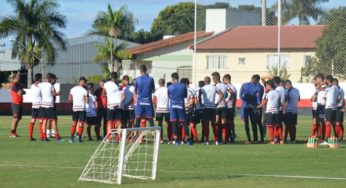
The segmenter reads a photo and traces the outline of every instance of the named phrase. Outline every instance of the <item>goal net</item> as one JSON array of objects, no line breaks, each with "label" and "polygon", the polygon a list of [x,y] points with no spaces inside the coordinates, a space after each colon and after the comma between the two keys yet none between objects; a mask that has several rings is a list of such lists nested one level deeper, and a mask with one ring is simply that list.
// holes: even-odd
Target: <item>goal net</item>
[{"label": "goal net", "polygon": [[78,181],[90,181],[113,184],[121,184],[123,177],[135,178],[145,180],[155,180],[156,178],[158,156],[160,136],[160,127],[152,127],[148,128],[139,128],[117,129],[111,131],[104,139],[97,148],[86,165]]}]

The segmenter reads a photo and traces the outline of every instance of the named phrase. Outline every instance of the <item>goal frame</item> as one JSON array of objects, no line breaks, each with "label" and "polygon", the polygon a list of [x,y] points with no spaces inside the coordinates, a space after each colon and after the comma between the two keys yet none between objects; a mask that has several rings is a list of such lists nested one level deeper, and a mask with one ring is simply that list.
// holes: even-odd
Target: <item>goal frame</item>
[{"label": "goal frame", "polygon": [[[88,162],[84,168],[82,173],[77,181],[84,181],[104,183],[111,184],[116,184],[121,185],[123,177],[127,177],[136,179],[147,180],[156,180],[157,176],[158,152],[159,154],[160,137],[161,127],[145,127],[143,128],[132,128],[116,129],[112,129],[110,133],[107,134],[103,140],[95,150],[91,156]],[[108,138],[115,133],[120,133],[120,138],[119,145],[117,145],[119,148],[118,163],[116,172],[116,182],[111,181],[107,181],[95,179],[84,178],[83,175],[87,174],[91,170],[87,167],[89,167],[96,157],[98,152],[104,147],[106,146],[105,142],[108,142]],[[124,168],[126,165],[126,161],[132,153],[129,153],[136,150],[141,143],[141,140],[143,136],[145,131],[152,131],[155,135],[153,142],[153,150],[152,169],[150,177],[144,176],[136,176],[124,173]],[[136,131],[140,132],[140,134],[132,144],[134,144],[128,152],[125,152],[126,143],[128,143],[128,139],[127,137],[129,132],[134,132]]]}]

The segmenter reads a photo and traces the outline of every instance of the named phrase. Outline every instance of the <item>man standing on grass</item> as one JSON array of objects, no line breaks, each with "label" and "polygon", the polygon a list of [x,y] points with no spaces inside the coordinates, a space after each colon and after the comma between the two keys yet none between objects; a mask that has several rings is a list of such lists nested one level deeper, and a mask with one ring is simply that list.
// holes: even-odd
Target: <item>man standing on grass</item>
[{"label": "man standing on grass", "polygon": [[231,76],[230,74],[226,74],[225,76],[224,74],[223,81],[225,85],[226,83],[227,92],[227,96],[225,100],[225,101],[227,105],[227,126],[228,132],[227,134],[229,138],[229,139],[226,140],[231,142],[229,143],[234,143],[236,135],[235,130],[235,124],[234,119],[236,114],[235,111],[237,96],[237,90],[235,86],[231,83]]},{"label": "man standing on grass", "polygon": [[280,139],[280,144],[283,144],[282,137],[282,132],[279,125],[280,119],[279,111],[280,101],[280,93],[274,88],[276,87],[273,81],[272,80],[268,80],[267,82],[266,80],[266,90],[269,92],[266,92],[263,99],[261,104],[257,106],[258,109],[262,108],[266,105],[265,118],[265,123],[268,129],[269,134],[269,138],[270,144],[275,144],[275,135],[279,135]]},{"label": "man standing on grass", "polygon": [[117,83],[118,76],[116,72],[112,72],[110,76],[110,80],[105,83],[104,86],[103,95],[107,97],[107,134],[109,134],[110,133],[112,129],[121,128],[122,124],[122,112],[123,112],[120,105],[121,101],[121,92],[120,88]]},{"label": "man standing on grass", "polygon": [[23,105],[23,95],[27,94],[26,93],[24,90],[24,86],[18,82],[20,82],[20,76],[18,73],[14,73],[12,77],[12,81],[10,85],[10,93],[12,101],[11,107],[12,109],[13,118],[12,121],[10,137],[13,138],[19,137],[17,134],[17,128],[18,124],[22,117]]},{"label": "man standing on grass", "polygon": [[186,119],[185,103],[184,99],[187,98],[187,89],[185,84],[179,82],[179,76],[177,72],[171,74],[172,81],[172,85],[168,87],[168,95],[170,99],[170,121],[172,124],[173,130],[174,144],[179,145],[178,136],[178,128],[179,124],[182,124],[184,130],[185,136],[185,138],[182,138],[183,141],[186,137],[187,142],[188,145],[192,145],[192,143],[189,137],[189,131]]},{"label": "man standing on grass", "polygon": [[286,133],[286,130],[284,136],[284,140],[287,144],[287,140],[288,132],[290,135],[291,143],[294,144],[296,143],[296,133],[297,117],[298,107],[298,103],[300,100],[300,95],[299,90],[295,88],[292,86],[292,82],[290,80],[286,80],[285,83],[286,92],[284,108],[284,120],[285,126],[288,131]]},{"label": "man standing on grass", "polygon": [[[244,108],[244,117],[245,129],[247,137],[246,145],[251,143],[250,129],[249,126],[249,117],[251,122],[254,140],[253,139],[253,143],[258,143],[257,121],[257,110],[259,109],[255,108],[259,105],[258,96],[259,94],[260,96],[260,89],[258,85],[260,78],[258,75],[253,75],[250,82],[244,83],[241,87],[240,92],[240,96],[242,100]],[[263,133],[263,129],[264,128],[260,129],[261,139],[262,144],[264,142]]]},{"label": "man standing on grass", "polygon": [[39,131],[42,138],[43,131],[42,130],[42,121],[40,118],[40,111],[42,100],[41,89],[40,91],[39,85],[42,81],[42,74],[39,73],[35,75],[34,80],[35,78],[35,83],[32,84],[30,89],[32,98],[32,116],[29,125],[29,141],[36,141],[35,137],[34,139],[33,137],[33,133],[34,127],[36,120],[39,120]]},{"label": "man standing on grass", "polygon": [[[165,121],[168,127],[169,125],[169,103],[168,90],[166,86],[165,88],[165,80],[163,79],[159,79],[159,87],[155,92],[153,98],[153,100],[155,108],[156,115],[156,119],[158,122],[158,126],[162,127],[161,128],[161,132],[160,141],[162,144],[163,140],[163,128],[162,130],[163,125],[163,121]],[[170,142],[170,138],[168,135],[168,142]]]},{"label": "man standing on grass", "polygon": [[[204,84],[205,84],[200,90],[199,97],[199,101],[200,105],[203,109],[202,125],[204,130],[204,134],[206,138],[205,143],[207,145],[209,145],[209,123],[211,123],[211,125],[215,125],[216,105],[215,98],[216,100],[216,87],[213,85],[211,85],[211,78],[209,77],[205,77],[204,80]],[[214,134],[214,142],[216,143],[217,141],[215,137],[217,133],[216,131],[215,133],[215,129],[213,126]]]},{"label": "man standing on grass", "polygon": [[57,116],[56,111],[54,108],[54,96],[57,96],[61,94],[56,92],[52,83],[54,83],[54,75],[51,73],[47,73],[46,77],[46,81],[39,84],[42,96],[42,111],[41,117],[43,120],[42,132],[43,132],[41,139],[41,141],[50,141],[47,139],[46,130],[49,121],[51,121],[52,126],[55,132],[55,137],[57,141],[63,141],[60,137],[58,130],[57,123]]},{"label": "man standing on grass", "polygon": [[[325,110],[325,141],[320,145],[327,145],[327,142],[331,135],[331,126],[333,126],[335,132],[336,119],[337,109],[337,104],[339,92],[338,88],[334,85],[333,84],[333,78],[331,75],[327,75],[329,76],[326,76],[326,82],[327,86],[325,89],[325,97],[326,101]],[[336,133],[335,137],[339,136]]]},{"label": "man standing on grass", "polygon": [[336,121],[336,129],[338,133],[337,132],[338,138],[341,142],[343,141],[344,129],[343,123],[344,117],[344,110],[345,104],[344,95],[344,90],[339,86],[339,82],[338,79],[334,78],[333,80],[333,84],[337,87],[339,91],[338,100],[337,108]]},{"label": "man standing on grass", "polygon": [[122,122],[123,127],[131,128],[134,126],[135,114],[135,105],[134,107],[135,101],[135,89],[133,84],[131,83],[128,75],[124,75],[122,79],[124,87],[122,91],[122,94],[121,107],[123,110],[123,118]]},{"label": "man standing on grass", "polygon": [[[213,72],[212,74],[212,78],[216,88],[216,95],[215,99],[216,105],[216,110],[215,123],[213,127],[215,142],[216,145],[222,144],[222,133],[225,128],[226,131],[226,119],[227,113],[226,104],[224,99],[226,95],[227,88],[226,86],[221,80],[220,74],[217,72]],[[227,139],[225,136],[225,141],[226,143]]]},{"label": "man standing on grass", "polygon": [[84,126],[84,124],[86,121],[86,106],[89,102],[89,98],[87,90],[85,88],[87,81],[85,77],[81,77],[79,80],[79,85],[76,86],[71,89],[70,92],[68,99],[73,102],[73,110],[72,119],[73,119],[72,123],[71,132],[71,136],[69,142],[72,143],[74,142],[74,136],[76,132],[76,128],[77,130],[77,143],[81,143],[82,142],[82,138]]},{"label": "man standing on grass", "polygon": [[[285,102],[285,95],[286,95],[284,86],[283,86],[281,78],[277,76],[274,76],[273,79],[273,81],[275,85],[275,90],[279,92],[280,96],[280,106],[279,110],[280,120],[279,124],[281,132],[283,129],[283,109]],[[283,140],[276,140],[276,142],[283,142]],[[285,132],[288,132],[288,130],[286,126],[285,128]],[[275,135],[276,139],[278,139],[279,135]],[[281,134],[282,136],[282,133]]]},{"label": "man standing on grass", "polygon": [[99,88],[95,90],[94,94],[96,95],[98,104],[98,112],[97,112],[99,117],[100,125],[103,124],[103,136],[107,135],[106,134],[107,120],[107,97],[103,95],[104,91],[104,88],[105,80],[101,80],[99,83]]},{"label": "man standing on grass", "polygon": [[140,72],[141,76],[137,77],[135,83],[135,92],[137,96],[136,117],[135,127],[140,127],[141,119],[146,118],[149,122],[149,124],[152,128],[154,125],[153,119],[154,115],[154,110],[153,106],[152,95],[155,91],[154,79],[147,74],[147,69],[145,65],[141,65],[139,69],[140,69]]},{"label": "man standing on grass", "polygon": [[[187,96],[184,100],[185,104],[186,115],[186,119],[187,123],[190,128],[193,139],[192,141],[195,143],[198,143],[198,136],[196,127],[195,114],[196,94],[195,90],[193,90],[190,86],[190,82],[188,78],[182,78],[180,82],[186,85],[187,91]],[[184,133],[185,135],[185,132]]]}]

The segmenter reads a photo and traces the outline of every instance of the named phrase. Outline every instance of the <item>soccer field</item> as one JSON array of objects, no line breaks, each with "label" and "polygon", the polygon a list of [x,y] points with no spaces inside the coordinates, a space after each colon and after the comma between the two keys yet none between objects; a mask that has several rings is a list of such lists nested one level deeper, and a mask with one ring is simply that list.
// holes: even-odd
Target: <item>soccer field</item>
[{"label": "soccer field", "polygon": [[[185,145],[178,146],[164,144],[160,145],[158,172],[158,179],[154,181],[143,181],[124,178],[122,187],[218,187],[315,187],[346,187],[346,147],[334,150],[323,148],[313,150],[306,148],[305,141],[309,137],[311,121],[310,117],[300,117],[298,128],[298,137],[299,143],[295,145],[264,145],[260,144],[254,145],[244,145],[245,136],[243,122],[237,121],[236,126],[238,135],[237,139],[238,143],[233,145],[210,145],[196,144],[192,147]],[[38,187],[81,187],[85,188],[92,187],[116,187],[117,185],[81,182],[77,181],[85,165],[98,144],[97,142],[85,142],[81,144],[59,143],[54,142],[44,143],[40,141],[29,142],[27,138],[27,125],[30,118],[25,118],[20,122],[18,134],[22,137],[14,139],[8,137],[10,126],[11,116],[0,116],[0,187]],[[71,121],[69,116],[60,116],[59,121],[61,135],[68,136]],[[34,132],[38,139],[37,125]]]}]

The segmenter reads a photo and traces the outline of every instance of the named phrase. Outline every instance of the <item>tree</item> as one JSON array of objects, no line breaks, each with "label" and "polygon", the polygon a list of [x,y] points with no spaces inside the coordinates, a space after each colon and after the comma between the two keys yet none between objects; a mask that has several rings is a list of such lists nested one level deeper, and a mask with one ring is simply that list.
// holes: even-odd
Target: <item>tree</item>
[{"label": "tree", "polygon": [[[324,10],[319,6],[322,3],[330,1],[328,0],[282,0],[282,24],[286,24],[293,19],[298,18],[299,24],[300,25],[310,25],[310,21],[311,17],[314,21],[318,21],[318,19],[325,14]],[[277,9],[278,4],[274,4],[273,8]]]},{"label": "tree", "polygon": [[322,72],[326,74],[330,74],[338,76],[346,79],[346,42],[346,7],[342,7],[337,9],[332,10],[326,18],[328,27],[324,31],[321,37],[317,42],[317,49],[316,54],[317,58],[308,66],[304,70],[306,75],[308,76],[318,72]]},{"label": "tree", "polygon": [[112,6],[108,3],[107,12],[102,11],[98,13],[93,23],[92,27],[93,29],[87,34],[95,34],[109,37],[116,38],[126,39],[134,32],[137,21],[132,13],[133,12],[128,11],[128,10],[126,6],[122,6],[117,10],[113,10]]},{"label": "tree", "polygon": [[160,35],[156,35],[150,32],[143,30],[145,29],[139,29],[141,30],[132,33],[128,40],[138,43],[143,44],[153,42],[158,40],[162,38],[161,37]]},{"label": "tree", "polygon": [[288,73],[287,69],[282,66],[273,66],[275,67],[267,68],[268,72],[271,77],[278,76],[282,79],[284,80],[288,80],[289,79],[291,75],[289,74]]},{"label": "tree", "polygon": [[[127,7],[125,6],[120,7],[119,10],[113,10],[110,4],[108,4],[108,8],[107,12],[99,12],[96,17],[92,26],[93,30],[88,33],[91,34],[96,34],[117,39],[117,38],[128,39],[135,29],[134,25],[137,21],[131,12],[127,10]],[[127,44],[123,43],[118,46],[117,43],[114,45],[112,40],[106,39],[104,45],[99,47],[99,54],[95,58],[96,61],[102,60],[100,61],[106,60],[112,68],[112,71],[118,71],[118,67],[118,63],[121,63],[122,55],[126,56],[123,50],[126,45]],[[103,56],[107,54],[107,57]]]},{"label": "tree", "polygon": [[[152,35],[159,35],[161,39],[163,35],[174,35],[181,34],[189,32],[194,31],[194,14],[195,4],[192,2],[184,2],[169,6],[160,11],[159,15],[155,18],[151,28]],[[198,5],[198,18],[204,18],[200,14],[205,14],[205,10],[203,6]],[[204,30],[204,25],[198,24],[197,30]]]},{"label": "tree", "polygon": [[97,46],[99,51],[98,52],[94,60],[94,61],[99,63],[102,62],[107,61],[110,66],[112,71],[118,71],[120,70],[120,66],[123,59],[130,59],[132,56],[129,52],[125,50],[127,48],[127,44],[123,42],[122,44],[116,45],[114,43],[111,39],[107,38],[106,37],[104,44],[100,45]]},{"label": "tree", "polygon": [[15,38],[12,48],[12,57],[14,58],[18,57],[23,65],[24,65],[28,71],[28,78],[27,83],[30,87],[32,80],[33,68],[43,61],[47,61],[47,64],[53,64],[56,58],[57,46],[64,50],[66,49],[65,43],[63,39],[64,34],[60,32],[59,29],[66,28],[66,18],[57,11],[59,4],[53,0],[32,0],[28,1],[22,0],[8,0],[14,9],[15,15],[8,16],[0,20],[0,37],[14,36]]}]

